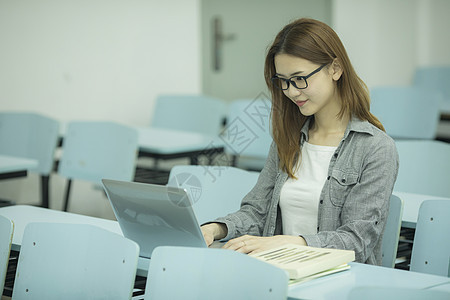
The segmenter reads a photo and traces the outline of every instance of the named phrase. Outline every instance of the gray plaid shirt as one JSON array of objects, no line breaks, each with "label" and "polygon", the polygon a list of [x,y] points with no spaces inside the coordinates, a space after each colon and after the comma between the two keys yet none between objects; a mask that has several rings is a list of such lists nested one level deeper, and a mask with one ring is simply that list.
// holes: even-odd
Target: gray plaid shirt
[{"label": "gray plaid shirt", "polygon": [[[386,134],[368,122],[353,118],[349,123],[343,138],[331,159],[328,171],[328,177],[321,192],[319,204],[317,233],[303,236],[309,246],[325,248],[333,248],[354,250],[357,262],[381,265],[381,242],[389,207],[389,201],[398,172],[398,156],[394,141]],[[215,221],[227,224],[228,234],[225,239],[230,239],[246,234],[260,236],[270,236],[282,234],[282,218],[279,206],[281,188],[289,176],[280,170],[276,145],[272,143],[266,163],[255,186],[243,199],[240,210]],[[308,140],[309,120],[302,129],[301,145]]]}]

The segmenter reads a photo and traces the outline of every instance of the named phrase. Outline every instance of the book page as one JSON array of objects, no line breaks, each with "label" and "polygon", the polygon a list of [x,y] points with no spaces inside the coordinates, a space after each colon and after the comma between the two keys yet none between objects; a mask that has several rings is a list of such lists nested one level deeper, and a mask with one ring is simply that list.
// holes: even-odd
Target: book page
[{"label": "book page", "polygon": [[348,263],[355,259],[355,251],[325,248],[316,248],[307,246],[303,246],[291,244],[287,244],[279,247],[254,254],[249,254],[252,256],[283,269],[287,271],[290,279],[298,279],[303,278],[329,270]]}]

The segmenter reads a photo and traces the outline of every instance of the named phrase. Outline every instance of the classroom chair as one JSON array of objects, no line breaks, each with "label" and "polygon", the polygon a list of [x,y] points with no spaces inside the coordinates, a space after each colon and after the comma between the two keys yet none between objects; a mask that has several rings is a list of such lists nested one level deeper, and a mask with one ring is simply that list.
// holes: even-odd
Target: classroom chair
[{"label": "classroom chair", "polygon": [[242,199],[255,185],[260,173],[248,171],[233,167],[180,165],[172,168],[170,172],[168,185],[178,187],[185,188],[189,194],[192,202],[194,211],[200,224],[207,222],[239,210]]},{"label": "classroom chair", "polygon": [[30,169],[30,172],[36,173],[41,176],[41,206],[49,208],[49,181],[54,163],[54,156],[59,137],[59,122],[53,119],[37,113],[17,112],[0,112],[0,153],[2,154],[15,156],[37,160],[38,164],[36,168]]},{"label": "classroom chair", "polygon": [[401,227],[403,211],[403,200],[397,196],[391,194],[390,201],[389,212],[384,232],[382,243],[382,266],[392,268],[395,266],[396,259]]},{"label": "classroom chair", "polygon": [[153,116],[150,125],[152,127],[195,132],[213,136],[217,136],[221,129],[225,115],[226,105],[222,100],[215,98],[202,95],[159,95],[156,99]]},{"label": "classroom chair", "polygon": [[64,212],[68,210],[69,199],[72,180],[77,179],[88,181],[100,186],[103,178],[127,181],[131,181],[134,176],[135,167],[138,148],[138,135],[136,130],[127,126],[111,122],[90,122],[76,121],[78,122],[69,122],[62,146],[62,154],[58,171],[60,175],[68,178],[65,195]]},{"label": "classroom chair", "polygon": [[221,135],[222,140],[225,142],[225,153],[232,157],[232,161],[231,165],[245,169],[257,171],[261,171],[267,158],[272,139],[270,125],[271,104],[270,100],[262,98],[258,98],[253,100],[247,99],[234,100],[230,105],[227,119],[227,123],[225,128]]},{"label": "classroom chair", "polygon": [[374,88],[370,91],[371,101],[370,110],[382,123],[388,135],[395,139],[433,139],[435,138],[440,117],[440,104],[442,100],[441,94],[434,90],[418,88],[420,87],[380,87]]},{"label": "classroom chair", "polygon": [[135,242],[96,226],[84,224],[50,223],[31,223],[25,228],[17,267],[12,299],[63,299],[67,300],[74,299],[131,299],[136,274],[139,251],[139,247]]},{"label": "classroom chair", "polygon": [[449,86],[450,78],[450,65],[445,66],[443,65],[441,66],[425,66],[419,67],[415,70],[413,82],[414,86],[422,87],[428,91],[438,91],[443,94],[443,99],[444,103],[447,103],[447,107],[450,103],[450,84]]},{"label": "classroom chair", "polygon": [[286,299],[287,295],[288,279],[287,272],[270,264],[241,253],[222,249],[163,246],[155,249],[152,254],[146,286],[145,300],[174,299],[194,300],[201,299],[241,299],[245,300]]},{"label": "classroom chair", "polygon": [[6,277],[9,260],[12,241],[13,236],[14,228],[13,222],[4,216],[0,215],[0,296],[3,292]]},{"label": "classroom chair", "polygon": [[349,293],[348,300],[381,300],[379,299],[388,300],[422,300],[426,299],[433,300],[449,300],[449,295],[447,292],[435,290],[423,289],[415,289],[399,287],[373,286],[360,286],[352,289]]},{"label": "classroom chair", "polygon": [[449,237],[450,227],[450,200],[426,200],[420,205],[418,219],[413,244],[412,254],[411,258],[410,271],[420,272],[425,273],[443,276],[450,277],[450,241]]},{"label": "classroom chair", "polygon": [[394,188],[395,191],[443,197],[450,197],[450,186],[449,182],[450,174],[450,144],[445,142],[430,140],[416,140],[412,141],[402,140],[397,140],[396,145],[399,156],[399,170],[397,179]]}]

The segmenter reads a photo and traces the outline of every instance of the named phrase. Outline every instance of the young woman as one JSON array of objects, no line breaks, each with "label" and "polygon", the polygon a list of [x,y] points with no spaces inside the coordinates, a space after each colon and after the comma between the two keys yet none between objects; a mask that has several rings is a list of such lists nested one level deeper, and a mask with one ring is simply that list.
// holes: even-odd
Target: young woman
[{"label": "young woman", "polygon": [[288,243],[293,243],[316,247],[354,250],[358,262],[381,265],[381,242],[388,212],[389,202],[398,171],[398,156],[394,141],[385,134],[382,124],[369,112],[370,102],[367,87],[354,71],[344,47],[338,36],[328,25],[314,19],[299,19],[285,26],[277,36],[268,51],[265,63],[265,78],[272,95],[272,119],[273,143],[256,185],[243,200],[239,211],[202,226],[202,230],[208,244],[221,239],[229,240],[223,247],[245,253],[257,252]]}]

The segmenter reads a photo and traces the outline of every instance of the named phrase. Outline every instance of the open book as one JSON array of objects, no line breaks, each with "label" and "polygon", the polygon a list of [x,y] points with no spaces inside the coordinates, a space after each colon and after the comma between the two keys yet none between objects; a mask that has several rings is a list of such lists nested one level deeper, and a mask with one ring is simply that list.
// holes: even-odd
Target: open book
[{"label": "open book", "polygon": [[311,279],[340,271],[350,268],[347,264],[355,259],[355,251],[325,248],[317,248],[292,244],[287,244],[282,246],[254,254],[249,254],[252,256],[283,269],[288,272],[291,283],[303,282],[306,279]]}]

